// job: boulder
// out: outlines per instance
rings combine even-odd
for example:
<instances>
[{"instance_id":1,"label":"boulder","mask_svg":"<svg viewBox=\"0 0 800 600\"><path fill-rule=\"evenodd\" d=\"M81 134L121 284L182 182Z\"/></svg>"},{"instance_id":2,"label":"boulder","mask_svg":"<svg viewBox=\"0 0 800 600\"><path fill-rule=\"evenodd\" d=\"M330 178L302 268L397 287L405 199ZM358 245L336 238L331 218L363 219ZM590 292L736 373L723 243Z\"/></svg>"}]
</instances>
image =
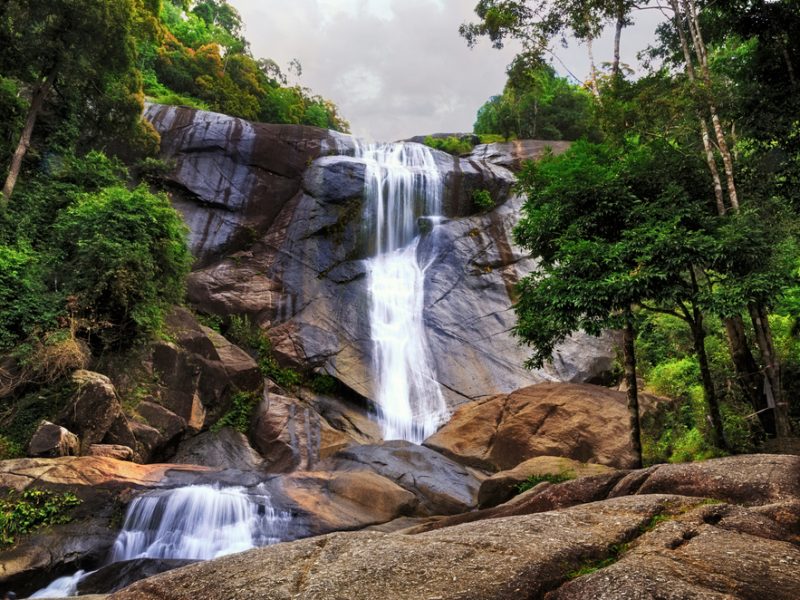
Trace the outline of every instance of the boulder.
<instances>
[{"instance_id":1,"label":"boulder","mask_svg":"<svg viewBox=\"0 0 800 600\"><path fill-rule=\"evenodd\" d=\"M481 482L478 494L478 503L480 507L485 508L502 504L518 494L518 487L533 477L560 476L572 479L607 473L614 470L604 465L583 463L569 459L560 457L541 456L524 461L512 469L494 474Z\"/></svg>"},{"instance_id":2,"label":"boulder","mask_svg":"<svg viewBox=\"0 0 800 600\"><path fill-rule=\"evenodd\" d=\"M367 471L354 472L298 472L277 477L265 484L273 499L273 503L292 513L292 529L297 537L327 533L333 531L361 529L371 525L387 522L401 516L414 514L418 503L415 496L389 479Z\"/></svg>"},{"instance_id":3,"label":"boulder","mask_svg":"<svg viewBox=\"0 0 800 600\"><path fill-rule=\"evenodd\" d=\"M125 461L133 461L135 456L134 450L128 446L109 444L92 444L89 448L87 454L89 456L109 458Z\"/></svg>"},{"instance_id":4,"label":"boulder","mask_svg":"<svg viewBox=\"0 0 800 600\"><path fill-rule=\"evenodd\" d=\"M537 456L560 456L583 462L597 463L616 468L628 468L636 464L636 457L631 448L625 394L598 386L570 384L548 383L528 387L506 395L502 395L467 405L459 409L448 423L426 441L426 445L461 463L494 471L511 469L524 461Z\"/></svg>"},{"instance_id":5,"label":"boulder","mask_svg":"<svg viewBox=\"0 0 800 600\"><path fill-rule=\"evenodd\" d=\"M154 461L158 452L165 444L165 438L157 429L147 424L132 420L130 423L130 427L136 441L136 454L140 462L147 464Z\"/></svg>"},{"instance_id":6,"label":"boulder","mask_svg":"<svg viewBox=\"0 0 800 600\"><path fill-rule=\"evenodd\" d=\"M374 441L380 437L377 427L357 410L333 399L306 394L307 401L270 392L264 395L264 399L257 409L250 434L256 448L266 460L267 471L278 473L301 469L313 470L318 462L350 444ZM320 405L334 420L335 427L316 410Z\"/></svg>"},{"instance_id":7,"label":"boulder","mask_svg":"<svg viewBox=\"0 0 800 600\"><path fill-rule=\"evenodd\" d=\"M103 567L83 577L78 584L78 594L82 597L87 594L108 594L122 589L137 581L197 562L193 560L169 559L154 559L144 558L113 563Z\"/></svg>"},{"instance_id":8,"label":"boulder","mask_svg":"<svg viewBox=\"0 0 800 600\"><path fill-rule=\"evenodd\" d=\"M247 436L230 427L225 427L217 431L210 431L202 433L181 443L171 461L177 464L189 464L226 469L255 470L260 468L264 462L262 457L250 446Z\"/></svg>"},{"instance_id":9,"label":"boulder","mask_svg":"<svg viewBox=\"0 0 800 600\"><path fill-rule=\"evenodd\" d=\"M91 445L104 442L136 444L128 425L114 386L108 377L101 374L78 369L73 375L72 379L77 388L74 397L59 418L59 422L79 436L81 441L81 452L86 453Z\"/></svg>"},{"instance_id":10,"label":"boulder","mask_svg":"<svg viewBox=\"0 0 800 600\"><path fill-rule=\"evenodd\" d=\"M158 452L169 446L176 444L184 434L187 428L186 420L161 405L154 402L144 400L140 402L136 407L136 411L146 422L151 427L158 431L160 438L157 443L153 448L153 452Z\"/></svg>"},{"instance_id":11,"label":"boulder","mask_svg":"<svg viewBox=\"0 0 800 600\"><path fill-rule=\"evenodd\" d=\"M48 421L42 421L35 432L30 441L28 448L28 455L32 457L54 458L58 457L79 455L80 449L80 442L78 437L65 428L52 423Z\"/></svg>"},{"instance_id":12,"label":"boulder","mask_svg":"<svg viewBox=\"0 0 800 600\"><path fill-rule=\"evenodd\" d=\"M380 444L356 446L339 452L320 465L320 469L340 471L371 471L389 479L415 495L419 502L415 514L423 516L432 515L455 514L468 511L475 506L479 480L470 470L447 458L427 448L403 441L391 441Z\"/></svg>"}]
</instances>

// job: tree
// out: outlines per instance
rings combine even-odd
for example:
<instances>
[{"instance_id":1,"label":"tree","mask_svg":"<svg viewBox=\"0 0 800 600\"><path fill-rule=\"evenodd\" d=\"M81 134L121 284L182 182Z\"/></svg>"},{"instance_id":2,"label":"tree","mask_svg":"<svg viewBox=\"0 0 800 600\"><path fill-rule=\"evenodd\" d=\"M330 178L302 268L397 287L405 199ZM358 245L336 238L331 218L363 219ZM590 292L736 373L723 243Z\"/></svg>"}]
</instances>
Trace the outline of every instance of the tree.
<instances>
[{"instance_id":1,"label":"tree","mask_svg":"<svg viewBox=\"0 0 800 600\"><path fill-rule=\"evenodd\" d=\"M703 312L708 300L702 288L702 279L718 258L720 248L716 240L717 219L695 192L703 178L698 164L667 143L640 144L632 140L623 148L578 142L566 153L529 166L521 177L521 188L529 195L514 235L518 243L541 258L540 270L525 277L519 285L516 334L535 348L528 366L539 366L551 358L555 346L574 331L582 330L594 335L607 328L622 329L633 448L642 448L638 440L638 398L636 390L635 327L634 310L639 308L674 315L689 324L701 371L703 388L715 445L725 448L721 414L705 348L705 321Z\"/></svg>"},{"instance_id":2,"label":"tree","mask_svg":"<svg viewBox=\"0 0 800 600\"><path fill-rule=\"evenodd\" d=\"M19 176L23 160L30 146L35 124L53 90L79 90L84 105L100 104L111 85L130 77L134 65L135 45L131 27L136 11L134 0L110 0L103 2L91 0L57 0L41 1L9 0L3 4L0 19L0 45L4 48L0 57L0 69L5 74L16 78L30 87L30 101L24 125L9 167L3 188L3 204L10 199ZM129 114L137 119L143 108L139 97Z\"/></svg>"}]
</instances>

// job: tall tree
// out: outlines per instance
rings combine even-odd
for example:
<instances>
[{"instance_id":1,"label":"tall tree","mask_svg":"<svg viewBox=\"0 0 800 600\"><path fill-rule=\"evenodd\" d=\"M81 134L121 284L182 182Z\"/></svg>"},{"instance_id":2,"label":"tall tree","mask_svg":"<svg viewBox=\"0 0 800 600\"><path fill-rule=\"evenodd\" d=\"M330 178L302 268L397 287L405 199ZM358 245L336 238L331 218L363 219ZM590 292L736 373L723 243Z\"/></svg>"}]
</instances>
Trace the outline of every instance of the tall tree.
<instances>
[{"instance_id":1,"label":"tall tree","mask_svg":"<svg viewBox=\"0 0 800 600\"><path fill-rule=\"evenodd\" d=\"M135 47L132 26L139 5L132 0L109 0L102 2L90 0L6 0L0 10L0 39L3 49L0 53L0 71L26 84L30 90L30 102L24 124L4 182L1 203L7 203L11 197L22 167L23 160L30 146L36 122L54 91L69 93L79 90L80 101L85 105L100 105L110 86L126 78L138 81L137 76L131 73L134 67ZM137 109L141 112L143 100L139 97Z\"/></svg>"}]
</instances>

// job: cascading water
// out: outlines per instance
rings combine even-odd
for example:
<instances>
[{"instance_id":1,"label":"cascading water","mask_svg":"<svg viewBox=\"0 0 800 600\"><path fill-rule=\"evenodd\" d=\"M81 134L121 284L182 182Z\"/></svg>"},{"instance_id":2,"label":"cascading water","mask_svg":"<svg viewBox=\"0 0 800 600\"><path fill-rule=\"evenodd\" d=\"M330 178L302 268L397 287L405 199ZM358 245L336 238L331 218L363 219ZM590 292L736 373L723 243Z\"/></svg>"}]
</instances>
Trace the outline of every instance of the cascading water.
<instances>
[{"instance_id":1,"label":"cascading water","mask_svg":"<svg viewBox=\"0 0 800 600\"><path fill-rule=\"evenodd\" d=\"M448 410L434 372L423 319L425 266L418 264L419 218L427 217L435 222L442 210L443 183L432 153L428 148L419 144L398 143L382 145L357 146L356 156L366 162L365 187L367 217L371 226L375 253L367 262L371 337L374 344L375 394L385 439L402 439L419 443L434 432L448 416Z\"/></svg>"},{"instance_id":2,"label":"cascading water","mask_svg":"<svg viewBox=\"0 0 800 600\"><path fill-rule=\"evenodd\" d=\"M221 556L279 542L289 538L290 514L274 509L267 495L251 495L242 487L220 488L209 485L198 485L146 494L134 499L129 506L123 528L118 535L111 552L109 563L141 558L209 560ZM80 581L86 574L80 570L76 575L61 578L35 593L31 598L46 598L63 597L75 594Z\"/></svg>"}]
</instances>

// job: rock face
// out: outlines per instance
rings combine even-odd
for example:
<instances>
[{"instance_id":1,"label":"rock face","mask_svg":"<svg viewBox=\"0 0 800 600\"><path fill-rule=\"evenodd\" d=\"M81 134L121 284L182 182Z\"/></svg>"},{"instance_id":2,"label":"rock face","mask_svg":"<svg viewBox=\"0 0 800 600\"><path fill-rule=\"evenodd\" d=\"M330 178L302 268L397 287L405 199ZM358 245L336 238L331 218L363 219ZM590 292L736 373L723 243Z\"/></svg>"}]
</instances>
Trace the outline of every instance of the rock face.
<instances>
[{"instance_id":1,"label":"rock face","mask_svg":"<svg viewBox=\"0 0 800 600\"><path fill-rule=\"evenodd\" d=\"M424 443L430 447L461 463L493 471L512 469L525 460L538 456L560 456L583 462L593 462L617 468L628 468L635 464L636 458L630 447L627 410L625 395L599 386L568 384L539 384L508 394L473 403L460 408L447 424Z\"/></svg>"},{"instance_id":2,"label":"rock face","mask_svg":"<svg viewBox=\"0 0 800 600\"><path fill-rule=\"evenodd\" d=\"M78 455L80 451L80 443L78 437L63 427L54 424L44 420L39 426L30 441L28 449L28 455L32 457L53 458Z\"/></svg>"},{"instance_id":3,"label":"rock face","mask_svg":"<svg viewBox=\"0 0 800 600\"><path fill-rule=\"evenodd\" d=\"M515 141L476 145L469 157L475 160L484 160L515 171L520 169L525 161L539 159L545 152L550 151L556 154L561 154L569 148L572 142L558 141L526 140L513 140Z\"/></svg>"},{"instance_id":4,"label":"rock face","mask_svg":"<svg viewBox=\"0 0 800 600\"><path fill-rule=\"evenodd\" d=\"M322 396L303 399L284 396L269 392L257 409L250 434L258 450L266 459L266 469L276 473L297 470L313 470L319 461L352 444L373 442L380 439L379 428L365 413L336 400Z\"/></svg>"},{"instance_id":5,"label":"rock face","mask_svg":"<svg viewBox=\"0 0 800 600\"><path fill-rule=\"evenodd\" d=\"M176 453L171 459L173 463L197 465L227 469L252 470L258 470L263 464L264 460L251 446L246 436L238 431L229 427L224 427L218 432L208 431L187 440L180 445Z\"/></svg>"},{"instance_id":6,"label":"rock face","mask_svg":"<svg viewBox=\"0 0 800 600\"><path fill-rule=\"evenodd\" d=\"M371 249L362 224L369 207L364 206L365 161L354 158L356 143L352 138L313 128L252 124L220 115L179 108L149 105L146 115L162 135L164 157L175 162L170 178L175 187L174 202L187 221L199 267L189 278L188 293L191 302L204 311L220 315L245 315L269 333L277 357L283 362L330 374L363 398L373 399L372 343L369 331L365 263ZM510 242L521 200L507 200L514 175L494 162L495 156L460 158L432 151L446 187L442 205L451 220L424 236L420 249L421 259L433 261L426 273L426 319L437 375L450 406L547 380L588 381L608 369L613 359L610 340L583 338L565 344L556 357L553 368L533 373L521 368L528 354L509 333L514 321L511 296L515 282L535 264ZM501 206L489 214L474 216L473 191L487 189ZM168 407L192 424L193 408L186 397L186 407Z\"/></svg>"},{"instance_id":7,"label":"rock face","mask_svg":"<svg viewBox=\"0 0 800 600\"><path fill-rule=\"evenodd\" d=\"M190 560L168 559L134 559L136 560L123 561L111 564L101 568L82 579L78 585L78 593L82 596L89 594L108 594L122 589L137 581L197 562Z\"/></svg>"},{"instance_id":8,"label":"rock face","mask_svg":"<svg viewBox=\"0 0 800 600\"><path fill-rule=\"evenodd\" d=\"M686 465L666 465L644 470L594 475L555 485L543 484L524 501L440 520L435 529L413 534L369 532L339 533L250 551L181 569L139 582L112 596L113 600L189 600L213 585L217 595L242 599L347 598L351 600L436 598L444 600L496 600L521 597L555 599L620 598L687 600L698 598L762 598L767 591L770 598L794 600L800 591L800 551L797 522L800 516L798 471L800 456L741 456ZM676 485L691 496L653 493L649 486ZM781 506L794 520L782 522L774 517L774 506ZM723 502L721 497L737 498L747 506ZM703 497L709 491L717 496L711 502ZM625 490L632 495L612 496Z\"/></svg>"}]
</instances>

